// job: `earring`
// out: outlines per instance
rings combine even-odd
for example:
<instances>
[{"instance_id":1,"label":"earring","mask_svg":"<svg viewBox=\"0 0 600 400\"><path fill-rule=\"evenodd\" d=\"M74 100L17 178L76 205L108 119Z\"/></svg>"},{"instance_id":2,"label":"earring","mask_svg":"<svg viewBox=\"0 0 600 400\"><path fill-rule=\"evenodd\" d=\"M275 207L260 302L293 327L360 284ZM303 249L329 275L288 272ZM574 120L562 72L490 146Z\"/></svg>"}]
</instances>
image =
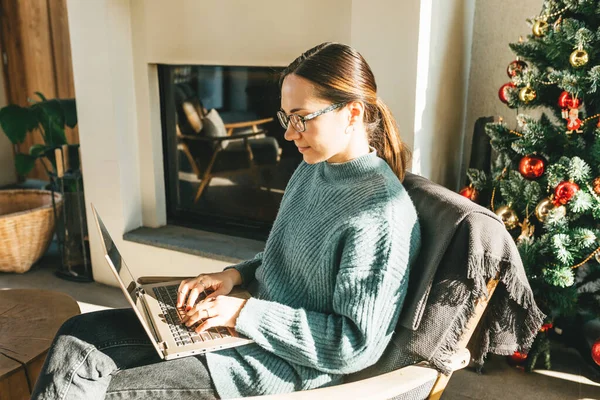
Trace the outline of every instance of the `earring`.
<instances>
[{"instance_id":1,"label":"earring","mask_svg":"<svg viewBox=\"0 0 600 400\"><path fill-rule=\"evenodd\" d=\"M345 130L345 134L353 133L354 131L354 125L349 125ZM348 129L351 128L351 130L349 133Z\"/></svg>"}]
</instances>

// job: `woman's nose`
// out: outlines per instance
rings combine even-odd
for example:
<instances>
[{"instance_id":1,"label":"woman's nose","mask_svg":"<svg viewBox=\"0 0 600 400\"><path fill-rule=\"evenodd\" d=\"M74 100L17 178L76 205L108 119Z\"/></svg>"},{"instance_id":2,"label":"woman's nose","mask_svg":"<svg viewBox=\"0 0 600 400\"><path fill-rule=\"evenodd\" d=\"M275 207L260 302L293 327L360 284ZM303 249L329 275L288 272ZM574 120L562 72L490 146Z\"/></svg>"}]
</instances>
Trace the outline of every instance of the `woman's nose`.
<instances>
[{"instance_id":1,"label":"woman's nose","mask_svg":"<svg viewBox=\"0 0 600 400\"><path fill-rule=\"evenodd\" d=\"M285 132L284 137L286 140L291 141L297 140L300 136L300 133L297 132L291 125L292 124L288 124L288 126Z\"/></svg>"}]
</instances>

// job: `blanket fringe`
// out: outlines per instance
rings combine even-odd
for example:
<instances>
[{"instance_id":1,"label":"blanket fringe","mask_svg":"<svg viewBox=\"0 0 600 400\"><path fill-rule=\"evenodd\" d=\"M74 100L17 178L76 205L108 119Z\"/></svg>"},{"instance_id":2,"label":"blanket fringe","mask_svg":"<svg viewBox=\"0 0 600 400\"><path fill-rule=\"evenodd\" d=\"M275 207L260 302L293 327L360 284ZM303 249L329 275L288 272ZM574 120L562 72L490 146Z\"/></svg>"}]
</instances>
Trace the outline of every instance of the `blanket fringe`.
<instances>
[{"instance_id":1,"label":"blanket fringe","mask_svg":"<svg viewBox=\"0 0 600 400\"><path fill-rule=\"evenodd\" d=\"M489 352L501 355L508 355L513 354L515 350L525 351L530 348L545 317L535 303L532 292L525 276L521 276L517 268L507 260L496 258L487 254L471 254L468 261L468 268L467 276L473 283L470 301L466 302L450 326L445 339L429 362L446 375L452 372L447 366L450 358L454 353L470 318L474 315L475 310L472 306L479 298L489 298L487 287L488 281L499 275L499 281L505 286L496 290L506 290L508 298L527 311L525 320L521 326L515 327L516 343L512 344L495 343L489 321L506 321L510 324L510 316L511 312L506 305L499 302L494 302L494 296L482 317L482 330L477 344L472 350L472 357L477 365L482 365L485 357Z\"/></svg>"}]
</instances>

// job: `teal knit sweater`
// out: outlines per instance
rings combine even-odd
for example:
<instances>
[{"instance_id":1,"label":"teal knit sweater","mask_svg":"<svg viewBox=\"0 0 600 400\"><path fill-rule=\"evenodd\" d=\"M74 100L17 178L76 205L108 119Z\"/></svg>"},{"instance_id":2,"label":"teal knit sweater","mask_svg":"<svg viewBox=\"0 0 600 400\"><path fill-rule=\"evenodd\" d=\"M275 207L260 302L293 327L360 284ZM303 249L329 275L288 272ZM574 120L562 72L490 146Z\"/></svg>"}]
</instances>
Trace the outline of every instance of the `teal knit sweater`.
<instances>
[{"instance_id":1,"label":"teal knit sweater","mask_svg":"<svg viewBox=\"0 0 600 400\"><path fill-rule=\"evenodd\" d=\"M361 370L375 363L384 351L395 328L406 293L410 266L416 257L420 244L420 233L416 211L406 191L387 163L373 152L345 163L335 164L324 162L312 165L302 162L289 182L264 250L253 259L234 266L240 273L245 287L255 279L258 290L242 309L236 323L236 330L254 340L253 344L206 354L209 370L219 395L224 398L291 392L341 383L343 375Z\"/></svg>"}]
</instances>

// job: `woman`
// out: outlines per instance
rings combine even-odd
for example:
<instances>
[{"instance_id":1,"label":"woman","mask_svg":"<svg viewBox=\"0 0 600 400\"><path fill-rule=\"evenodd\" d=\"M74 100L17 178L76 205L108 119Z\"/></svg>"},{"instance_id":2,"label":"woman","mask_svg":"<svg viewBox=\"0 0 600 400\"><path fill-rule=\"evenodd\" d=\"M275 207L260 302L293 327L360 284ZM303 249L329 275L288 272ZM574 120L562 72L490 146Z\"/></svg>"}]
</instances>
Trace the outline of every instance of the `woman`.
<instances>
[{"instance_id":1,"label":"woman","mask_svg":"<svg viewBox=\"0 0 600 400\"><path fill-rule=\"evenodd\" d=\"M35 388L34 399L59 398L228 398L304 390L341 383L343 375L361 370L376 362L388 344L399 316L406 292L409 269L418 252L420 235L416 211L401 183L408 160L408 152L400 140L395 122L389 110L377 96L373 72L360 54L348 46L335 43L324 43L304 53L287 67L281 78L281 109L277 117L286 129L285 139L294 142L304 158L289 182L264 250L253 259L214 274L204 274L180 284L178 305L187 309L185 324L201 331L217 325L233 327L256 343L198 356L164 362L158 359L140 326L129 326L134 319L130 310L115 310L79 316L67 321L58 333ZM227 296L235 285L250 285L258 288L249 301ZM196 304L199 293L207 288L214 291L207 300Z\"/></svg>"}]
</instances>

